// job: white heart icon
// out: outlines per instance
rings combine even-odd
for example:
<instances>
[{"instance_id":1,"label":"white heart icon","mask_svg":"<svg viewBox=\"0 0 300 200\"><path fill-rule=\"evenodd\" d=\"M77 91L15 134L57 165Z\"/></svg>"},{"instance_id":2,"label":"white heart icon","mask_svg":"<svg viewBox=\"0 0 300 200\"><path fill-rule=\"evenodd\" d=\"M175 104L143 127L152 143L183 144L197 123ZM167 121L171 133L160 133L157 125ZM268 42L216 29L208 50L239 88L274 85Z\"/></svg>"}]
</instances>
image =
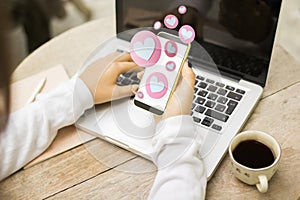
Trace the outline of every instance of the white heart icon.
<instances>
[{"instance_id":1,"label":"white heart icon","mask_svg":"<svg viewBox=\"0 0 300 200\"><path fill-rule=\"evenodd\" d=\"M174 26L174 25L176 22L176 18L174 17L170 17L172 18L167 18L166 21L170 26Z\"/></svg>"},{"instance_id":2,"label":"white heart icon","mask_svg":"<svg viewBox=\"0 0 300 200\"><path fill-rule=\"evenodd\" d=\"M183 28L181 33L182 33L183 38L186 40L192 37L193 34L192 31L187 30L184 28Z\"/></svg>"},{"instance_id":3,"label":"white heart icon","mask_svg":"<svg viewBox=\"0 0 300 200\"><path fill-rule=\"evenodd\" d=\"M143 43L139 41L134 43L133 48L134 52L141 58L147 61L150 59L155 49L155 42L153 38L149 37L145 39Z\"/></svg>"},{"instance_id":4,"label":"white heart icon","mask_svg":"<svg viewBox=\"0 0 300 200\"><path fill-rule=\"evenodd\" d=\"M162 92L164 90L164 86L165 87L163 82L162 81L158 81L158 78L156 76L152 76L150 80L150 88L151 92L156 93Z\"/></svg>"}]
</instances>

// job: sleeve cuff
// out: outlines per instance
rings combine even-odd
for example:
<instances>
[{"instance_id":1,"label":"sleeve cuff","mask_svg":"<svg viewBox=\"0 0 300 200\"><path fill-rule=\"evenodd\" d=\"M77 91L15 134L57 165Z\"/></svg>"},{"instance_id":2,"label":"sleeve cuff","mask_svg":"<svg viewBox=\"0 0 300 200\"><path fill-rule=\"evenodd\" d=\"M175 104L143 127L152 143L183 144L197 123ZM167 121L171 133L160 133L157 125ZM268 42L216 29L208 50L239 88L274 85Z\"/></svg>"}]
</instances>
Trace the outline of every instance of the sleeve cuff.
<instances>
[{"instance_id":1,"label":"sleeve cuff","mask_svg":"<svg viewBox=\"0 0 300 200\"><path fill-rule=\"evenodd\" d=\"M176 159L181 157L192 145L196 144L196 146L200 148L201 141L198 141L199 138L194 126L192 117L188 115L181 115L183 116L178 116L165 119L159 123L156 128L156 133L153 139L152 144L154 151L152 158L153 162L159 167L168 165L175 161Z\"/></svg>"},{"instance_id":2,"label":"sleeve cuff","mask_svg":"<svg viewBox=\"0 0 300 200\"><path fill-rule=\"evenodd\" d=\"M71 79L71 81L74 85L74 95L73 93L74 100L74 105L79 104L81 105L80 108L81 106L84 110L90 108L94 105L94 100L93 96L90 91L86 85L80 78L75 77Z\"/></svg>"}]
</instances>

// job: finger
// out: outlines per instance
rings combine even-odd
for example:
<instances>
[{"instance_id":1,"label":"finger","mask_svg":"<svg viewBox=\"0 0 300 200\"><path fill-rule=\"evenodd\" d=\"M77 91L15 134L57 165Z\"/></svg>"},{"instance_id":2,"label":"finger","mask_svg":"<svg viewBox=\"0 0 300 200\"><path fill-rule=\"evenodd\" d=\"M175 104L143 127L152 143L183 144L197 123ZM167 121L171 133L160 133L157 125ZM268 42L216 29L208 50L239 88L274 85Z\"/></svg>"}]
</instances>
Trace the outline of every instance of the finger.
<instances>
[{"instance_id":1,"label":"finger","mask_svg":"<svg viewBox=\"0 0 300 200\"><path fill-rule=\"evenodd\" d=\"M178 85L180 85L182 81L184 78L185 77L189 75L186 73L189 73L184 70L186 70L186 66L184 65L188 65L187 62L185 62L183 67L182 68L179 79L178 80L177 86Z\"/></svg>"},{"instance_id":2,"label":"finger","mask_svg":"<svg viewBox=\"0 0 300 200\"><path fill-rule=\"evenodd\" d=\"M133 85L131 85L131 90L134 95L136 95L139 88L139 85L135 84Z\"/></svg>"},{"instance_id":3,"label":"finger","mask_svg":"<svg viewBox=\"0 0 300 200\"><path fill-rule=\"evenodd\" d=\"M127 97L134 95L137 91L138 89L138 85L132 85L120 86L116 85L114 88L113 93L113 100L122 98Z\"/></svg>"},{"instance_id":4,"label":"finger","mask_svg":"<svg viewBox=\"0 0 300 200\"><path fill-rule=\"evenodd\" d=\"M144 70L141 71L137 73L137 77L140 81L141 80L145 72Z\"/></svg>"},{"instance_id":5,"label":"finger","mask_svg":"<svg viewBox=\"0 0 300 200\"><path fill-rule=\"evenodd\" d=\"M178 104L177 107L180 108L181 108L181 112L184 114L188 114L190 112L193 99L194 95L194 85L192 88L191 86L187 79L183 78L182 80L176 89L172 98L173 98L175 102L178 101L177 104Z\"/></svg>"},{"instance_id":6,"label":"finger","mask_svg":"<svg viewBox=\"0 0 300 200\"><path fill-rule=\"evenodd\" d=\"M195 74L192 69L192 68L188 66L187 62L186 61L182 69L182 75L183 79L185 79L189 85L190 87L194 88L195 80Z\"/></svg>"},{"instance_id":7,"label":"finger","mask_svg":"<svg viewBox=\"0 0 300 200\"><path fill-rule=\"evenodd\" d=\"M114 70L115 73L120 74L126 73L129 72L138 72L143 70L144 69L140 67L133 62L116 62L112 64L112 68L110 69Z\"/></svg>"},{"instance_id":8,"label":"finger","mask_svg":"<svg viewBox=\"0 0 300 200\"><path fill-rule=\"evenodd\" d=\"M121 54L117 57L115 61L118 62L133 62L131 55L128 53L119 53Z\"/></svg>"},{"instance_id":9,"label":"finger","mask_svg":"<svg viewBox=\"0 0 300 200\"><path fill-rule=\"evenodd\" d=\"M105 67L111 66L110 65L111 63L118 62L133 62L132 58L131 58L130 54L126 53L116 52L112 52L114 53L111 53L105 56L105 60L107 61L109 62L107 62ZM104 64L103 62L103 58L99 58L101 59L96 60L93 64L99 65L98 64L102 65L102 67L104 67L103 64Z\"/></svg>"},{"instance_id":10,"label":"finger","mask_svg":"<svg viewBox=\"0 0 300 200\"><path fill-rule=\"evenodd\" d=\"M114 52L109 54L104 57L98 59L93 62L90 66L97 67L95 68L101 67L103 69L108 68L115 59L121 56L122 53L118 52Z\"/></svg>"},{"instance_id":11,"label":"finger","mask_svg":"<svg viewBox=\"0 0 300 200\"><path fill-rule=\"evenodd\" d=\"M195 81L195 74L192 69L187 64L187 62L186 62L183 67L182 72L182 76L180 82L179 82L177 87L175 91L175 93L181 94L182 96L186 96L186 97L190 96L194 96L190 94L193 94Z\"/></svg>"},{"instance_id":12,"label":"finger","mask_svg":"<svg viewBox=\"0 0 300 200\"><path fill-rule=\"evenodd\" d=\"M109 54L106 56L105 57L111 60L115 60L121 57L124 53L119 52L115 51L117 52L113 52Z\"/></svg>"}]
</instances>

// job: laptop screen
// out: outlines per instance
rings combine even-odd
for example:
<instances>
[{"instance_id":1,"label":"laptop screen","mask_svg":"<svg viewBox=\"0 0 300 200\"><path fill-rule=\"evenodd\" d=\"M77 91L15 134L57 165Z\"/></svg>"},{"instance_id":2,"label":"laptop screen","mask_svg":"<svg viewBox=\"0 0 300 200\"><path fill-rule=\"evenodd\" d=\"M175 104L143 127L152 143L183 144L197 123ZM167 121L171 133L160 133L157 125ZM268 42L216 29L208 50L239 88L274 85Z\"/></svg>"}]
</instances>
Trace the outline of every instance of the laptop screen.
<instances>
[{"instance_id":1,"label":"laptop screen","mask_svg":"<svg viewBox=\"0 0 300 200\"><path fill-rule=\"evenodd\" d=\"M179 21L178 29L183 25L188 24L192 26L196 32L196 36L195 40L205 49L214 61L220 72L233 75L264 86L265 84L274 41L278 18L281 4L281 0L196 0L116 0L117 28L117 33L140 27L152 27L156 21L160 21L163 25L164 17L169 14L173 14L177 16ZM189 58L191 62L199 63L195 52L196 50L192 48ZM178 7L182 5L186 6L187 10L184 14L179 14ZM130 40L134 33L129 36L127 34L124 39Z\"/></svg>"}]
</instances>

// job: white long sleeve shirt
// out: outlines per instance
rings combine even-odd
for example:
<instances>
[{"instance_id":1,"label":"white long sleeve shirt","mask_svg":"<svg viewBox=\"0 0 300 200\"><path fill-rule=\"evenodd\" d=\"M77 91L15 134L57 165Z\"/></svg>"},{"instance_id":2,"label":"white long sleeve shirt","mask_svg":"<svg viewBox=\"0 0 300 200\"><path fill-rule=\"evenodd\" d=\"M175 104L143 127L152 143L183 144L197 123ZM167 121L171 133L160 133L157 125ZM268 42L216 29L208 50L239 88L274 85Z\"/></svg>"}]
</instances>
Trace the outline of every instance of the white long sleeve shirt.
<instances>
[{"instance_id":1,"label":"white long sleeve shirt","mask_svg":"<svg viewBox=\"0 0 300 200\"><path fill-rule=\"evenodd\" d=\"M83 114L86 109L91 108L94 104L92 95L82 80L74 78L69 81L50 93L44 95L40 95L37 101L11 114L6 129L0 135L0 181L18 170L44 151L51 143L55 137L59 129L72 124ZM178 116L162 121L157 127L157 132L161 131L165 134L156 134L153 144L157 153L153 156L153 160L159 169L150 194L149 199L204 199L206 184L206 176L204 170L203 164L199 157L198 151L201 141L195 140L195 134L192 120L190 116ZM174 161L166 158L175 157ZM163 127L162 124L168 124Z\"/></svg>"}]
</instances>

